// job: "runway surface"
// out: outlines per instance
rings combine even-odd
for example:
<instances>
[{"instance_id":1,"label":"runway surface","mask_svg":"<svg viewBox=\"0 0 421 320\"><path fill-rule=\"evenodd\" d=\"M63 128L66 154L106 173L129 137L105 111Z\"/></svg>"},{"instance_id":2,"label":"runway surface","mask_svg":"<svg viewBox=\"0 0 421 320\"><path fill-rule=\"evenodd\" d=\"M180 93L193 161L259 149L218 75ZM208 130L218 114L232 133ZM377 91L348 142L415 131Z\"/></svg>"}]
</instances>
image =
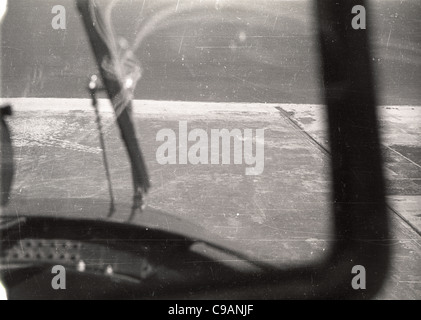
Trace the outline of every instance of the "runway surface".
<instances>
[{"instance_id":1,"label":"runway surface","mask_svg":"<svg viewBox=\"0 0 421 320\"><path fill-rule=\"evenodd\" d=\"M315 261L325 256L334 240L330 228L331 203L330 194L329 155L294 123L309 123L303 115L314 119L315 127L322 128L323 123L314 111L315 106L279 104L270 105L156 101L135 101L134 115L136 128L151 176L152 187L147 203L150 208L162 210L205 228L210 232L234 244L238 250L259 260L278 265ZM29 199L98 199L95 201L108 201L108 193L94 115L89 105L90 100L76 99L10 99L16 109L16 116L10 120L14 140L17 163L12 208ZM389 175L387 192L389 197L392 228L391 242L393 255L391 274L379 298L398 298L419 299L421 292L420 288L421 238L415 227L420 220L418 207L407 203L419 199L419 171L406 164L401 156L387 159L384 168L392 168L395 175ZM245 176L246 164L213 165L209 164L163 165L158 163L156 153L163 142L157 140L158 131L172 129L179 140L180 121L187 121L188 130L202 129L209 133L213 129L265 129L264 151L264 172L257 176ZM106 146L117 203L131 203L132 191L129 163L111 111L106 101L101 101L101 112L105 129ZM383 132L396 131L397 111L393 114L383 113ZM89 217L89 208L81 208L76 217ZM400 137L383 141L385 146L395 143ZM118 219L126 219L129 213L121 212ZM408 130L406 136L417 133ZM408 154L413 161L420 159ZM56 214L67 214L58 210ZM104 213L99 218L106 218Z\"/></svg>"}]
</instances>

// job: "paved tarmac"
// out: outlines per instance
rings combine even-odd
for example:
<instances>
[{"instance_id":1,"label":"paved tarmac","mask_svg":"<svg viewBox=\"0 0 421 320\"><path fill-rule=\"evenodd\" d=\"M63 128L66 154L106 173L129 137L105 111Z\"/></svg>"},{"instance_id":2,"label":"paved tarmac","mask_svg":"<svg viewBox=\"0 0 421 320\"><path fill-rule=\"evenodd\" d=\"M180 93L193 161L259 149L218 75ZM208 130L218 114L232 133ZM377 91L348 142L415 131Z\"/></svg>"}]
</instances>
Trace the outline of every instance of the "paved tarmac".
<instances>
[{"instance_id":1,"label":"paved tarmac","mask_svg":"<svg viewBox=\"0 0 421 320\"><path fill-rule=\"evenodd\" d=\"M306 262L323 257L334 239L330 231L330 198L329 155L307 133L324 145L320 106L269 104L243 104L155 101L136 101L134 110L135 124L150 172L153 187L148 197L148 206L153 209L159 209L203 227L212 233L236 245L239 250L259 260L278 265ZM95 121L88 99L11 99L17 113L10 121L13 134L17 164L12 205L30 199L68 199L73 198L107 200L108 194ZM388 191L391 212L393 256L390 276L379 298L394 299L398 298L419 299L421 295L420 281L421 243L419 232L419 190L416 181L418 157L404 152L410 145L398 143L416 141L417 123L414 117L421 109L414 108L413 121L404 126L406 138L390 133L404 123L399 108L380 107L383 132L389 133L383 135L383 144L399 151L403 155L385 160L385 168L388 173ZM211 129L265 129L265 171L259 176L245 176L246 164L213 165L187 164L162 165L158 163L156 153L163 142L157 140L157 133L163 129L172 129L179 140L179 121L187 121L188 130L203 129L210 135ZM118 203L130 202L132 193L129 164L107 101L100 101L114 191ZM124 219L128 213L120 212L118 219ZM406 170L402 169L402 163L408 163ZM299 126L307 127L308 131L304 131Z\"/></svg>"},{"instance_id":2,"label":"paved tarmac","mask_svg":"<svg viewBox=\"0 0 421 320\"><path fill-rule=\"evenodd\" d=\"M382 138L382 147L384 164L384 171L387 178L387 193L390 207L414 228L421 235L421 141L420 137L421 127L421 110L414 106L384 106L379 108L380 126ZM310 136L324 149L328 150L327 127L327 121L323 106L311 105L283 105L282 111L298 128Z\"/></svg>"}]
</instances>

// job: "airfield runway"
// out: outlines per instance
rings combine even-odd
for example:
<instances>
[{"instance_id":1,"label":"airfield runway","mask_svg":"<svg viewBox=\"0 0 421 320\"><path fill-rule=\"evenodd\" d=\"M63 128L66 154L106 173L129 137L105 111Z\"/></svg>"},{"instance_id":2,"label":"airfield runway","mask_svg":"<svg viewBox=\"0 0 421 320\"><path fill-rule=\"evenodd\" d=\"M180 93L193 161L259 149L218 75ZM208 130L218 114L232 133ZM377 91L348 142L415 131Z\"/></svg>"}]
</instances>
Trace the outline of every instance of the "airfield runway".
<instances>
[{"instance_id":1,"label":"airfield runway","mask_svg":"<svg viewBox=\"0 0 421 320\"><path fill-rule=\"evenodd\" d=\"M323 107L316 105L217 103L156 101L137 100L135 104L134 113L135 124L150 173L152 185L147 201L148 207L164 211L205 228L210 232L234 244L238 250L256 259L277 265L307 262L322 258L334 240L330 228L331 202L330 193L329 154L324 132ZM108 202L109 198L94 114L88 99L10 99L17 114L9 121L13 133L16 161L16 173L11 208L17 208L28 199L95 199ZM420 109L412 108L412 119L402 119L400 108L382 107L381 114L385 168L388 178L387 190L392 227L391 243L393 255L391 274L379 298L394 299L419 299L421 293L420 282L421 247L420 186L421 171L419 154L409 152L418 148L407 143L416 141L420 128ZM202 129L209 133L213 129L265 129L264 146L264 171L261 175L249 176L245 174L246 164L213 165L209 164L158 164L157 151L163 142L156 139L161 129L173 130L179 140L179 121L187 121L188 130ZM108 102L104 99L100 104L112 181L117 203L131 203L132 189L130 166ZM89 208L80 208L71 212L74 217L95 218L89 215ZM120 212L116 219L125 221L128 217L128 212ZM106 212L96 218L106 218Z\"/></svg>"}]
</instances>

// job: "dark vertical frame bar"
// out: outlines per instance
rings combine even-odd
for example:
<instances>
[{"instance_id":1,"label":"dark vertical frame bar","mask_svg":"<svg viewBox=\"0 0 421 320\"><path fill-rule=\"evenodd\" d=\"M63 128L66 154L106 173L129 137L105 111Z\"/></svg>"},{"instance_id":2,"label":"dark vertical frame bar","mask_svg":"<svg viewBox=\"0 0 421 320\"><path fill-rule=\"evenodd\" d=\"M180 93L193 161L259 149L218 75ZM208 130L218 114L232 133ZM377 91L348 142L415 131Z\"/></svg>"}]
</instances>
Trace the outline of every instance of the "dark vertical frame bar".
<instances>
[{"instance_id":1,"label":"dark vertical frame bar","mask_svg":"<svg viewBox=\"0 0 421 320\"><path fill-rule=\"evenodd\" d=\"M333 198L334 212L333 219L334 231L338 239L333 246L332 254L338 265L344 265L345 270L351 270L353 265L363 265L367 272L367 290L362 292L360 297L371 296L378 291L387 273L389 256L389 246L385 245L389 234L389 226L384 193L385 185L383 176L373 71L370 58L369 34L370 24L364 29L352 29L352 20L355 16L351 9L356 5L363 5L368 13L367 22L370 22L369 9L366 1L346 0L337 1L329 0L317 0L316 5L320 42L323 76L325 102L328 114L330 147L332 156L331 165L333 180ZM355 292L348 292L353 296Z\"/></svg>"},{"instance_id":2,"label":"dark vertical frame bar","mask_svg":"<svg viewBox=\"0 0 421 320\"><path fill-rule=\"evenodd\" d=\"M12 185L14 173L14 160L12 142L10 132L5 118L12 115L12 110L11 106L7 105L8 106L0 106L0 173L0 180L1 178L0 191L1 197L0 201L0 205L4 207L8 204L10 196Z\"/></svg>"}]
</instances>

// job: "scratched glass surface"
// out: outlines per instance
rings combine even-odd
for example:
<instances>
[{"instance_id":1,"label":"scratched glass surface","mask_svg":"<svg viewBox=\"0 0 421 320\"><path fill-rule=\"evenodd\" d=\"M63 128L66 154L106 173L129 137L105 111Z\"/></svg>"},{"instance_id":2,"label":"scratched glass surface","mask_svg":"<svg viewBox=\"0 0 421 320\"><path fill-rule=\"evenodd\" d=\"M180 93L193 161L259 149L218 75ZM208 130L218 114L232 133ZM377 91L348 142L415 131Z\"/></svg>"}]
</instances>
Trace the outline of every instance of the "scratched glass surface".
<instances>
[{"instance_id":1,"label":"scratched glass surface","mask_svg":"<svg viewBox=\"0 0 421 320\"><path fill-rule=\"evenodd\" d=\"M312 1L229 1L137 0L133 1L97 1L115 31L115 45L122 52L132 52L134 58L128 64L128 80L134 87L134 120L140 143L148 165L152 186L147 202L148 207L161 210L204 227L209 232L236 244L239 250L259 259L276 265L319 258L326 254L331 238L329 217L331 212L328 144L326 140L321 94L321 80L314 9ZM12 0L9 4L2 40L3 96L12 102L18 112L10 121L16 156L16 174L12 198L15 203L29 199L109 199L95 117L91 108L87 86L90 75L99 73L74 0L59 1L66 9L66 29L53 30L51 8L57 1ZM204 129L210 141L211 129L246 130L265 129L264 140L255 142L264 144L264 171L258 175L246 175L247 163L221 165L181 163L162 165L157 160L157 151L162 144L156 136L163 129L172 130L176 136L177 160L181 155L183 130ZM132 194L130 166L108 102L101 99L101 111L113 188L117 203L130 202ZM419 98L419 91L415 89L411 72L403 75L407 94L401 94L387 78L384 86L394 89L380 99L403 102ZM382 72L388 74L393 71L380 57L377 61ZM377 36L382 46L389 35L382 30ZM84 210L77 217L92 217ZM194 143L188 141L186 154ZM394 43L394 33L388 44ZM180 121L187 121L186 129Z\"/></svg>"}]
</instances>

